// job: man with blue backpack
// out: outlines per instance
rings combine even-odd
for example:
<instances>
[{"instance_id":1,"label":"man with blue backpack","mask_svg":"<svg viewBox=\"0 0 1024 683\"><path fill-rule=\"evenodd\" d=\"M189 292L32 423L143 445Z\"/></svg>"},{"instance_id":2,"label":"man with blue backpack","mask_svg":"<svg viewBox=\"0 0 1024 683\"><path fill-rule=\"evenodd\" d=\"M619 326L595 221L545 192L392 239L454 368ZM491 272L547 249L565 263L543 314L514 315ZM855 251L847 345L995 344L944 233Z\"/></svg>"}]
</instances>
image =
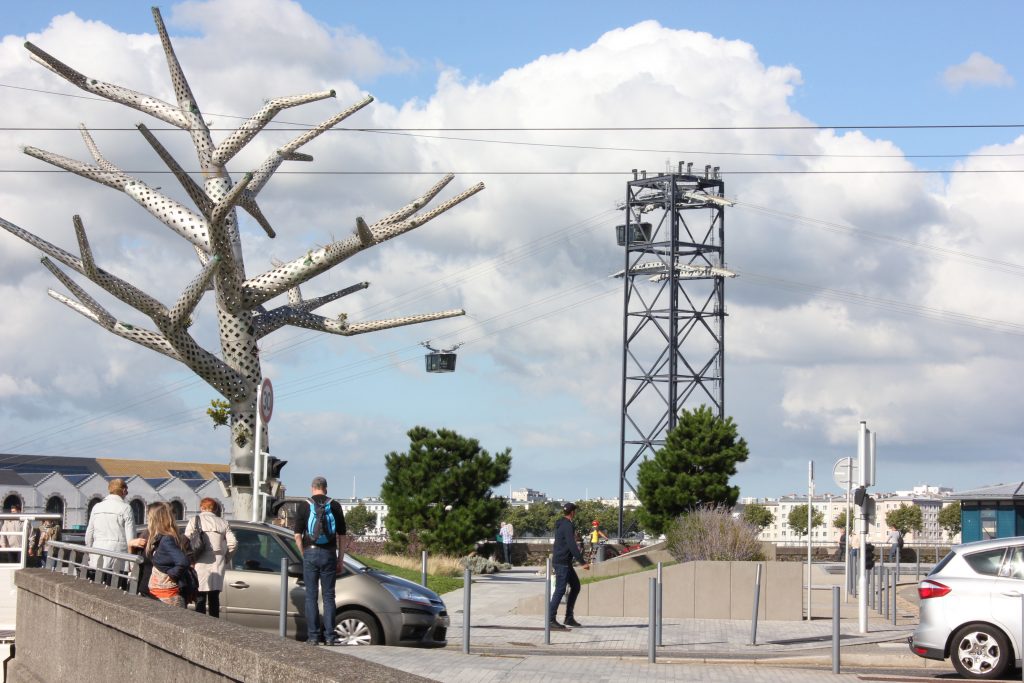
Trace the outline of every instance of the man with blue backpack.
<instances>
[{"instance_id":1,"label":"man with blue backpack","mask_svg":"<svg viewBox=\"0 0 1024 683\"><path fill-rule=\"evenodd\" d=\"M342 570L344 556L348 546L348 539L343 512L339 503L327 497L327 481L323 476L316 476L311 483L311 497L298 508L294 526L295 540L303 555L303 575L305 586L305 611L307 626L307 645L325 644L331 646L339 644L334 630L335 612L335 579ZM323 599L324 611L322 622L319 615L318 600L320 591Z\"/></svg>"}]
</instances>

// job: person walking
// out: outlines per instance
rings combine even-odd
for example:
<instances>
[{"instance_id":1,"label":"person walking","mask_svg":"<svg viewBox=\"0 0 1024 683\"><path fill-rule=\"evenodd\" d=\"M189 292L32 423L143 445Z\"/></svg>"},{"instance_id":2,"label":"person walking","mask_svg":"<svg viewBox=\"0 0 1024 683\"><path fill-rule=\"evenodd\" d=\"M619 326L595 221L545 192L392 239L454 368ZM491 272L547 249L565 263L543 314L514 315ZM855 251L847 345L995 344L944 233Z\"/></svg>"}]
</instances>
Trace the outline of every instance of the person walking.
<instances>
[{"instance_id":1,"label":"person walking","mask_svg":"<svg viewBox=\"0 0 1024 683\"><path fill-rule=\"evenodd\" d=\"M94 506L90 514L85 536L85 545L98 549L127 553L129 539L135 538L134 527L134 519L131 507L125 500L129 490L124 479L114 478L108 484L108 496ZM101 567L117 572L123 571L123 562L106 557L100 562L101 556L90 553L89 566L93 568Z\"/></svg>"},{"instance_id":2,"label":"person walking","mask_svg":"<svg viewBox=\"0 0 1024 683\"><path fill-rule=\"evenodd\" d=\"M186 541L178 532L176 523L168 505L164 503L159 503L150 507L148 515L148 536L145 548L145 555L152 563L152 571L148 584L149 593L163 603L177 607L186 607L186 603L182 595L182 584L190 567L190 561L184 550Z\"/></svg>"},{"instance_id":3,"label":"person walking","mask_svg":"<svg viewBox=\"0 0 1024 683\"><path fill-rule=\"evenodd\" d=\"M327 480L319 475L311 481L311 497L298 507L293 530L297 546L301 549L305 590L305 611L307 631L307 645L317 645L322 641L329 646L339 645L335 631L335 578L342 569L344 557L349 542L343 512L339 503L327 497ZM322 622L318 606L318 598L321 591L324 610Z\"/></svg>"},{"instance_id":4,"label":"person walking","mask_svg":"<svg viewBox=\"0 0 1024 683\"><path fill-rule=\"evenodd\" d=\"M889 561L894 562L898 561L903 542L901 531L891 526L887 538L887 542L890 546L889 553Z\"/></svg>"},{"instance_id":5,"label":"person walking","mask_svg":"<svg viewBox=\"0 0 1024 683\"><path fill-rule=\"evenodd\" d=\"M43 521L36 537L32 553L35 557L39 558L39 566L45 566L47 555L47 543L50 541L59 542L61 538L61 525L59 520L49 519Z\"/></svg>"},{"instance_id":6,"label":"person walking","mask_svg":"<svg viewBox=\"0 0 1024 683\"><path fill-rule=\"evenodd\" d=\"M836 553L834 557L834 561L844 561L846 556L847 535L845 528L841 532Z\"/></svg>"},{"instance_id":7,"label":"person walking","mask_svg":"<svg viewBox=\"0 0 1024 683\"><path fill-rule=\"evenodd\" d=\"M512 524L507 521L503 521L500 528L499 534L501 538L504 556L504 562L511 565L511 547L514 534L514 529Z\"/></svg>"},{"instance_id":8,"label":"person walking","mask_svg":"<svg viewBox=\"0 0 1024 683\"><path fill-rule=\"evenodd\" d=\"M227 560L237 547L237 541L227 522L217 515L217 500L207 497L200 502L200 513L190 520L185 531L185 537L190 540L202 538L202 549L194 556L194 565L198 578L198 593L195 603L195 611L216 618L220 615L220 594L223 589ZM193 549L198 544L190 544Z\"/></svg>"},{"instance_id":9,"label":"person walking","mask_svg":"<svg viewBox=\"0 0 1024 683\"><path fill-rule=\"evenodd\" d=\"M22 521L17 519L6 519L0 526L0 547L16 549L21 547L21 541ZM0 562L15 563L20 561L20 555L16 552L5 552L0 555ZM8 510L9 514L16 515L20 514L21 510L21 506L17 503L13 503Z\"/></svg>"},{"instance_id":10,"label":"person walking","mask_svg":"<svg viewBox=\"0 0 1024 683\"><path fill-rule=\"evenodd\" d=\"M557 630L565 630L567 626L582 626L574 617L574 607L581 588L580 582L573 565L573 560L580 563L585 571L591 567L584 559L576 540L576 535L573 523L577 508L574 503L568 502L563 505L563 516L555 523L552 562L556 580L554 592L549 605L548 616L550 627ZM557 610L568 585L569 592L565 612L564 625L557 621Z\"/></svg>"}]
</instances>

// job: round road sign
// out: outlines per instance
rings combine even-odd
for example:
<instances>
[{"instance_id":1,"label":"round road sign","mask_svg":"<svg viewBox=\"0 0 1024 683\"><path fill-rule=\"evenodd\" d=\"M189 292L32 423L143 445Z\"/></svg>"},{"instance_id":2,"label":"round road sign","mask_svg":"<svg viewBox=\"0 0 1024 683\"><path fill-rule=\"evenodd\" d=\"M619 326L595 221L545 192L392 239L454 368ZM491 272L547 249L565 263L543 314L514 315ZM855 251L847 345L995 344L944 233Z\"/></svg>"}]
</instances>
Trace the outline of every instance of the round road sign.
<instances>
[{"instance_id":1,"label":"round road sign","mask_svg":"<svg viewBox=\"0 0 1024 683\"><path fill-rule=\"evenodd\" d=\"M259 415L264 423L269 423L272 415L274 398L273 397L273 390L271 382L268 378L264 378L260 391L260 398L258 404Z\"/></svg>"},{"instance_id":2,"label":"round road sign","mask_svg":"<svg viewBox=\"0 0 1024 683\"><path fill-rule=\"evenodd\" d=\"M840 489L845 489L849 486L856 485L858 480L858 462L849 457L845 457L837 460L833 468L833 477L836 484Z\"/></svg>"}]
</instances>

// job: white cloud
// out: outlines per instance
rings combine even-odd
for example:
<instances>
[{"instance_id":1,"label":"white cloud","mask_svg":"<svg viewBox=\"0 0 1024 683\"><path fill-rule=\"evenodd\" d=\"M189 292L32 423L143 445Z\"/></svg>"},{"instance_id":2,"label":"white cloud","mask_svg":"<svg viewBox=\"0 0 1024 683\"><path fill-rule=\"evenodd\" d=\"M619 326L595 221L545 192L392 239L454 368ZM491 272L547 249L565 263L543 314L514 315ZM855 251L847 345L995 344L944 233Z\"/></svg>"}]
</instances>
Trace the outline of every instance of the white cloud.
<instances>
[{"instance_id":1,"label":"white cloud","mask_svg":"<svg viewBox=\"0 0 1024 683\"><path fill-rule=\"evenodd\" d=\"M980 86L1009 87L1014 85L1014 80L1005 67L986 55L979 52L974 52L963 62L949 67L943 72L942 79L948 89L955 92L966 86Z\"/></svg>"},{"instance_id":2,"label":"white cloud","mask_svg":"<svg viewBox=\"0 0 1024 683\"><path fill-rule=\"evenodd\" d=\"M372 287L328 306L323 314L350 313L352 321L465 306L468 318L348 339L284 329L260 343L280 400L270 434L276 455L291 460L284 477L299 493L318 472L345 482L354 473L367 494L383 474L383 453L404 447L406 430L416 424L451 427L478 439L490 451L513 448L515 483L571 496L577 483L609 494L617 465L622 331L621 282L607 277L623 266L613 232L630 167L659 171L682 159L663 152L612 152L594 148L692 149L844 156L772 159L773 168L806 174L726 175L726 193L741 201L728 215L727 262L741 277L727 282L727 404L754 449L749 478L739 482L753 494L771 494L785 455L797 445L820 454L853 440L860 418L908 448L907 462L924 461L934 446L981 424L993 434L1012 434L1024 405L999 382L1019 374L1016 340L985 327L940 324L883 303L892 301L995 319L1021 320L1018 277L992 265L905 246L916 240L1005 262L1024 262L1024 243L1014 221L1024 210L1012 176L958 174L946 185L918 174L813 174L822 170L914 170L893 143L860 133L728 130L644 132L597 130L476 135L510 141L579 145L574 149L351 133L329 133L308 146L317 161L285 170L460 171L442 198L484 179L489 189L415 232L361 254L302 288L307 298L366 280ZM795 68L764 65L748 43L646 23L610 32L583 49L546 55L487 82L471 82L445 71L432 97L395 106L373 105L349 121L359 127L575 127L800 125L811 123L790 105L802 77ZM96 456L117 451L214 460L226 457L227 434L211 430L202 412L213 390L168 388L184 376L173 362L118 340L46 297L45 288L63 289L37 266L35 251L0 233L0 295L7 304L0 340L0 429L11 438L111 412L111 416L33 446L41 452L63 452L80 436ZM255 109L265 97L336 87L338 99L288 112L287 121L316 121L359 98L362 78L410 67L405 58L346 28L325 26L292 2L178 4L169 14L172 38L204 113L226 127ZM0 189L0 215L74 252L70 215L82 213L99 264L171 303L198 268L190 249L117 192L63 175L15 174ZM280 235L272 241L244 219L246 268L251 275L351 231L356 216L379 217L406 203L435 182L432 176L280 175L261 194L261 205ZM170 99L166 70L154 35L129 36L67 14L32 40L89 75ZM10 126L129 126L141 116L106 104L28 94L7 114ZM53 75L31 63L17 40L0 44L0 81L69 92ZM97 132L97 141L111 161L127 168L156 169L160 163L135 132ZM463 342L457 374L425 376L418 341ZM16 140L79 158L87 157L75 133L37 132ZM236 179L296 133L267 133L231 166ZM194 332L216 350L211 304L205 301ZM8 168L41 169L11 144L0 149L0 161ZM764 158L728 157L723 172L759 170ZM159 130L158 136L193 165L184 135ZM103 304L135 323L140 316L102 295ZM867 240L829 225L850 225L886 238ZM489 171L553 170L561 175L488 175ZM179 197L170 177L146 177ZM985 151L1021 153L1022 141ZM697 168L721 158L690 154ZM194 31L179 39L176 25Z\"/></svg>"}]
</instances>

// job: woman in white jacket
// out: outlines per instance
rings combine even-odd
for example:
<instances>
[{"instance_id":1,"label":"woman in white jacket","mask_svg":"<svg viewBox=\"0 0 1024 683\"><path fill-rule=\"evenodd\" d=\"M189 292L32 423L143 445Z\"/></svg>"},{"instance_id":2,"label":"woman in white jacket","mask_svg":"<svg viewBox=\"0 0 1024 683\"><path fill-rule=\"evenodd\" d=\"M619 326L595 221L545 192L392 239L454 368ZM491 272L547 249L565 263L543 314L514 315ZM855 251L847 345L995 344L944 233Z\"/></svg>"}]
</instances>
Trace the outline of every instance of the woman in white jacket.
<instances>
[{"instance_id":1,"label":"woman in white jacket","mask_svg":"<svg viewBox=\"0 0 1024 683\"><path fill-rule=\"evenodd\" d=\"M199 592L195 605L195 611L219 618L220 610L219 596L223 586L228 557L233 553L236 547L236 539L227 522L217 515L218 503L214 498L204 498L200 503L200 513L189 522L185 531L186 538L193 539L197 534L196 524L202 530L205 540L203 549L195 559L195 568L199 581Z\"/></svg>"}]
</instances>

